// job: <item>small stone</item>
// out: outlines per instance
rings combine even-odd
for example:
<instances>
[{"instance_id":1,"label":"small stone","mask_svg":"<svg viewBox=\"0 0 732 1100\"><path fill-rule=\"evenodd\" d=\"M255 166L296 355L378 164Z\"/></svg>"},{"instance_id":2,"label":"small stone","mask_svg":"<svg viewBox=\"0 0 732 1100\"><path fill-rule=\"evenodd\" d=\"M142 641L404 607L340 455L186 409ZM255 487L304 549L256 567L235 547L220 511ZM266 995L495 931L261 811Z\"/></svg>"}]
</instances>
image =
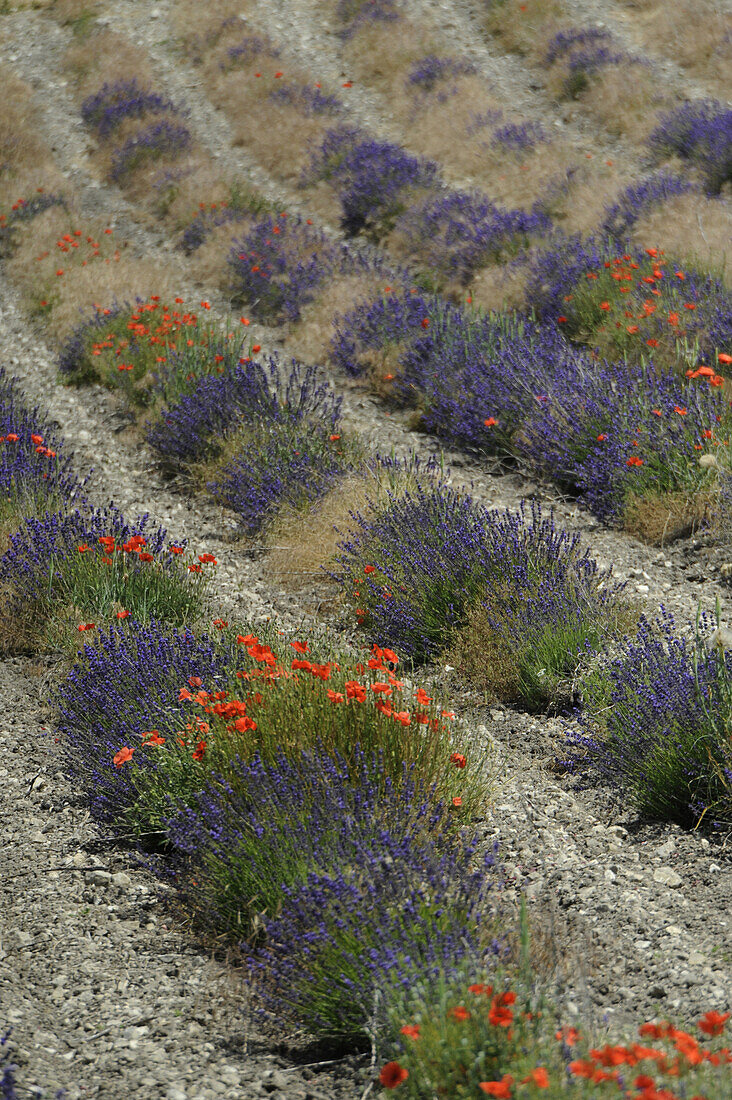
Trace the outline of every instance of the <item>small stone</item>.
<instances>
[{"instance_id":1,"label":"small stone","mask_svg":"<svg viewBox=\"0 0 732 1100\"><path fill-rule=\"evenodd\" d=\"M111 884L118 887L125 887L130 886L132 881L129 875L124 872L117 872L111 875Z\"/></svg>"},{"instance_id":2,"label":"small stone","mask_svg":"<svg viewBox=\"0 0 732 1100\"><path fill-rule=\"evenodd\" d=\"M653 870L653 878L654 882L673 888L679 887L682 883L681 877L670 867L664 865Z\"/></svg>"},{"instance_id":3,"label":"small stone","mask_svg":"<svg viewBox=\"0 0 732 1100\"><path fill-rule=\"evenodd\" d=\"M110 872L96 870L91 872L86 872L86 881L93 885L101 886L105 886L110 884L112 876Z\"/></svg>"}]
</instances>

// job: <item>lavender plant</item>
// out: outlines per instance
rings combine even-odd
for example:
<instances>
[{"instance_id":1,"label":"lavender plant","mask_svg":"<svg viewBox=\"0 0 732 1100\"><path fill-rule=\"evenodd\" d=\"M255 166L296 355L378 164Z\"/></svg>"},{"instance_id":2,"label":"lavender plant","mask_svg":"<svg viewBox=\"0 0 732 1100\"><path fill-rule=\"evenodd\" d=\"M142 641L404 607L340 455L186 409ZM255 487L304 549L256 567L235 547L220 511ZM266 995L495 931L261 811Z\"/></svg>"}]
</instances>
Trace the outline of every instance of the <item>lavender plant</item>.
<instances>
[{"instance_id":1,"label":"lavender plant","mask_svg":"<svg viewBox=\"0 0 732 1100\"><path fill-rule=\"evenodd\" d=\"M172 122L165 118L141 129L131 136L120 146L113 151L109 171L110 182L125 184L132 174L142 166L163 158L176 159L190 147L192 139L190 131L185 125Z\"/></svg>"},{"instance_id":2,"label":"lavender plant","mask_svg":"<svg viewBox=\"0 0 732 1100\"><path fill-rule=\"evenodd\" d=\"M225 60L221 61L219 66L222 71L226 72L238 67L247 66L259 58L276 59L280 57L280 52L269 40L256 35L247 35L235 45L227 48ZM225 21L220 30L236 24Z\"/></svg>"},{"instance_id":3,"label":"lavender plant","mask_svg":"<svg viewBox=\"0 0 732 1100\"><path fill-rule=\"evenodd\" d=\"M408 193L434 189L439 183L437 166L433 162L412 156L399 146L392 143L376 141L351 128L339 128L326 134L322 144L313 155L305 178L309 180L326 179L334 181L337 187L342 210L342 226L350 236L364 232L376 239L383 237L406 207Z\"/></svg>"},{"instance_id":4,"label":"lavender plant","mask_svg":"<svg viewBox=\"0 0 732 1100\"><path fill-rule=\"evenodd\" d=\"M182 107L152 91L139 86L136 77L130 80L122 80L111 84L106 82L98 91L84 100L81 106L81 114L84 124L94 132L98 140L105 142L109 140L122 123L130 119L142 119L152 115L173 115L181 118L189 113Z\"/></svg>"},{"instance_id":5,"label":"lavender plant","mask_svg":"<svg viewBox=\"0 0 732 1100\"><path fill-rule=\"evenodd\" d=\"M563 94L571 98L576 98L588 87L591 76L598 70L606 66L619 64L624 61L634 60L623 53L612 49L614 41L610 31L598 28L580 28L567 31L560 31L551 39L545 57L545 64L550 65L561 63L567 68L563 83Z\"/></svg>"},{"instance_id":6,"label":"lavender plant","mask_svg":"<svg viewBox=\"0 0 732 1100\"><path fill-rule=\"evenodd\" d=\"M453 58L442 58L432 54L413 63L405 80L405 86L409 89L417 89L424 92L430 92L444 82L461 76L474 74L476 70L475 65L465 59Z\"/></svg>"},{"instance_id":7,"label":"lavender plant","mask_svg":"<svg viewBox=\"0 0 732 1100\"><path fill-rule=\"evenodd\" d=\"M585 786L599 781L611 786L645 815L689 827L706 817L706 823L716 828L732 820L732 758L729 733L732 728L732 658L724 646L714 644L715 617L701 614L693 641L681 636L672 615L663 609L655 623L642 619L636 637L624 642L614 657L605 657L583 683L583 709L580 732L566 733L571 752L564 765L578 774Z\"/></svg>"},{"instance_id":8,"label":"lavender plant","mask_svg":"<svg viewBox=\"0 0 732 1100\"><path fill-rule=\"evenodd\" d=\"M411 206L395 221L394 230L409 258L426 266L432 275L443 281L454 281L466 286L479 268L514 255L528 245L531 236L546 234L551 226L551 218L537 206L530 211L501 209L482 194L450 190L431 195Z\"/></svg>"},{"instance_id":9,"label":"lavender plant","mask_svg":"<svg viewBox=\"0 0 732 1100\"><path fill-rule=\"evenodd\" d=\"M578 537L556 529L552 517L543 517L538 506L504 514L491 513L468 498L443 486L429 492L419 487L366 518L357 515L357 532L340 545L337 578L349 594L357 583L363 620L370 636L422 662L449 648L457 633L478 610L485 665L496 663L495 682L505 681L513 695L530 707L543 705L575 667L585 639L611 634L623 609L619 590L580 547ZM504 674L508 663L513 667L510 677ZM374 568L364 575L366 565Z\"/></svg>"},{"instance_id":10,"label":"lavender plant","mask_svg":"<svg viewBox=\"0 0 732 1100\"><path fill-rule=\"evenodd\" d=\"M719 194L724 184L732 179L732 108L716 100L705 99L691 101L662 116L658 126L649 136L649 145L652 152L658 157L678 156L694 165L699 171L710 194Z\"/></svg>"},{"instance_id":11,"label":"lavender plant","mask_svg":"<svg viewBox=\"0 0 732 1100\"><path fill-rule=\"evenodd\" d=\"M264 944L252 954L252 963L263 1008L270 1019L304 1028L317 1037L344 1043L358 1043L383 1031L394 1000L416 982L454 974L467 957L487 967L501 951L490 917L486 917L496 876L495 853L478 856L478 837L444 833L437 838L429 834L440 816L425 791L413 790L407 800L408 781L399 793L374 802L373 781L366 777L362 787L351 794L335 778L335 801L342 803L341 830L333 845L333 857L321 826L315 835L318 844L300 880L283 885L280 913L264 919ZM300 836L310 833L310 814L304 813ZM314 804L316 831L321 809Z\"/></svg>"},{"instance_id":12,"label":"lavender plant","mask_svg":"<svg viewBox=\"0 0 732 1100\"><path fill-rule=\"evenodd\" d=\"M620 193L616 202L606 208L605 217L600 227L601 234L613 240L620 246L625 244L636 222L653 207L661 204L673 197L693 190L693 184L670 171L662 170L648 176L638 184L631 184Z\"/></svg>"},{"instance_id":13,"label":"lavender plant","mask_svg":"<svg viewBox=\"0 0 732 1100\"><path fill-rule=\"evenodd\" d=\"M490 144L494 147L523 153L532 150L537 144L548 143L550 139L539 122L531 121L520 123L507 123L495 129L492 134Z\"/></svg>"},{"instance_id":14,"label":"lavender plant","mask_svg":"<svg viewBox=\"0 0 732 1100\"><path fill-rule=\"evenodd\" d=\"M336 18L340 26L338 33L341 38L346 41L354 37L360 29L370 24L395 22L401 18L396 0L339 0L336 10Z\"/></svg>"},{"instance_id":15,"label":"lavender plant","mask_svg":"<svg viewBox=\"0 0 732 1100\"><path fill-rule=\"evenodd\" d=\"M278 323L298 320L303 305L313 298L319 286L339 269L343 251L322 232L314 229L300 218L291 219L281 213L278 217L268 216L257 222L241 240L234 240L228 261L232 274L236 298L245 301L264 319Z\"/></svg>"},{"instance_id":16,"label":"lavender plant","mask_svg":"<svg viewBox=\"0 0 732 1100\"><path fill-rule=\"evenodd\" d=\"M270 92L269 99L274 103L287 105L293 107L307 117L316 116L323 116L336 117L342 115L345 109L343 103L334 95L322 92L319 88L289 82L280 84Z\"/></svg>"},{"instance_id":17,"label":"lavender plant","mask_svg":"<svg viewBox=\"0 0 732 1100\"><path fill-rule=\"evenodd\" d=\"M119 609L143 622L155 617L178 624L198 615L202 593L201 578L188 574L178 558L185 548L167 549L165 530L159 527L150 530L147 514L129 523L112 504L105 508L83 507L27 519L21 529L9 537L10 545L0 559L0 583L5 584L9 603L3 614L42 631L55 616L68 616L75 631L77 618L96 620L79 624L79 630L93 629L97 618L107 619Z\"/></svg>"},{"instance_id":18,"label":"lavender plant","mask_svg":"<svg viewBox=\"0 0 732 1100\"><path fill-rule=\"evenodd\" d=\"M7 259L12 255L16 247L18 226L31 220L48 209L57 206L66 207L66 200L62 195L39 193L27 199L22 198L13 203L8 214L0 214L0 259Z\"/></svg>"}]
</instances>

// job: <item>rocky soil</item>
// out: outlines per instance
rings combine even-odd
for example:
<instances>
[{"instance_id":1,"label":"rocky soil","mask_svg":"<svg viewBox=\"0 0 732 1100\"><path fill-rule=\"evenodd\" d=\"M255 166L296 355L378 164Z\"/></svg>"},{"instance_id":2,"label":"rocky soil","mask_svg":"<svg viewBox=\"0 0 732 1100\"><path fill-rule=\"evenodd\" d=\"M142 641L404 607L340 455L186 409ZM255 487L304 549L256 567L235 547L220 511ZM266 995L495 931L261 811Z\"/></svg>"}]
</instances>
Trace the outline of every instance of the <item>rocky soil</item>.
<instances>
[{"instance_id":1,"label":"rocky soil","mask_svg":"<svg viewBox=\"0 0 732 1100\"><path fill-rule=\"evenodd\" d=\"M261 1096L343 1100L365 1096L374 1075L369 1054L336 1060L297 1037L267 1035L250 1012L245 979L175 926L157 882L134 852L105 837L89 818L83 798L62 774L50 700L58 663L52 658L0 661L0 843L0 1031L10 1025L19 1083L27 1090L65 1088L69 1099L251 1100ZM666 1013L692 1019L709 1009L727 1010L732 982L732 839L641 821L606 790L575 791L574 781L551 770L568 721L477 703L457 693L454 700L496 776L494 799L481 824L488 842L498 838L511 892L525 891L568 1022L588 1021L614 1035ZM303 622L302 598L274 586L261 561L236 543L229 519L217 508L164 479L150 451L134 436L120 401L101 388L65 389L57 383L54 351L24 317L14 288L0 276L0 362L58 424L81 469L95 468L91 491L100 503L112 499L127 512L148 511L177 538L219 558L211 607L224 616L250 622L274 615L290 626ZM547 487L517 473L501 475L455 454L445 456L454 484L470 484L475 495L494 506L512 506L530 496L556 508L558 522L581 532L597 557L654 611L663 604L691 629L699 600L708 609L718 597L728 620L730 588L719 581L719 569L732 558L732 548L703 537L657 550L605 529ZM84 210L108 216L141 256L167 244L139 224L124 197L94 180L80 124L59 63L69 32L35 11L0 16L0 56L36 89L46 135ZM196 79L164 43L169 1L117 0L103 5L103 18L138 41L156 59L160 90L188 102L192 128L222 164L255 181L295 209L303 198L274 185L243 151L232 149L225 119L207 101ZM332 379L343 394L346 419L379 451L434 453L437 446L340 379ZM273 36L302 44L312 66L329 75L338 69L333 40L307 0L291 0L260 8L273 22ZM446 38L483 60L507 95L532 98L512 59L491 58L474 33L476 14L466 2L448 6L410 0L416 14L429 11L444 20ZM389 121L375 94L359 98L359 119L376 132L389 133ZM181 267L181 291L225 306L210 288L192 285ZM252 327L266 351L281 348L281 333ZM435 670L449 688L451 672ZM344 629L335 612L333 629Z\"/></svg>"}]
</instances>

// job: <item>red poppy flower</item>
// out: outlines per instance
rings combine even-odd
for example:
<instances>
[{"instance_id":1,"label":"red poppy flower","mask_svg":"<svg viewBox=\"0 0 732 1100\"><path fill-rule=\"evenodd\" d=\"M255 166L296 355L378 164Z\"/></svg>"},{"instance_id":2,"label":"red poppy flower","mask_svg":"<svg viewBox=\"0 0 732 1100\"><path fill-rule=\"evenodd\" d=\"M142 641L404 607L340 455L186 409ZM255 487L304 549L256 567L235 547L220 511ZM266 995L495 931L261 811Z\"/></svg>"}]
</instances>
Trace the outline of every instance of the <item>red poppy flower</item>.
<instances>
[{"instance_id":1,"label":"red poppy flower","mask_svg":"<svg viewBox=\"0 0 732 1100\"><path fill-rule=\"evenodd\" d=\"M212 554L208 553L204 553L203 555L199 555L199 561L203 563L211 563L215 565L217 564L217 560Z\"/></svg>"},{"instance_id":2,"label":"red poppy flower","mask_svg":"<svg viewBox=\"0 0 732 1100\"><path fill-rule=\"evenodd\" d=\"M497 425L498 421L494 417L490 417L484 420L484 425L487 427L491 427Z\"/></svg>"},{"instance_id":3,"label":"red poppy flower","mask_svg":"<svg viewBox=\"0 0 732 1100\"><path fill-rule=\"evenodd\" d=\"M391 1089L395 1088L408 1078L408 1071L397 1062L388 1062L381 1070L379 1076L379 1081L384 1088Z\"/></svg>"},{"instance_id":4,"label":"red poppy flower","mask_svg":"<svg viewBox=\"0 0 732 1100\"><path fill-rule=\"evenodd\" d=\"M420 1036L420 1029L419 1025L405 1025L400 1029L400 1033L411 1039L416 1041Z\"/></svg>"},{"instance_id":5,"label":"red poppy flower","mask_svg":"<svg viewBox=\"0 0 732 1100\"><path fill-rule=\"evenodd\" d=\"M532 1083L536 1085L540 1088L548 1088L550 1083L546 1069L543 1067L537 1067L536 1069L532 1070L528 1076L521 1080L521 1084Z\"/></svg>"},{"instance_id":6,"label":"red poppy flower","mask_svg":"<svg viewBox=\"0 0 732 1100\"><path fill-rule=\"evenodd\" d=\"M131 611L127 610L121 610L116 613L117 619L123 619L129 617Z\"/></svg>"},{"instance_id":7,"label":"red poppy flower","mask_svg":"<svg viewBox=\"0 0 732 1100\"><path fill-rule=\"evenodd\" d=\"M459 769L465 768L466 764L466 757L462 754L456 752L451 754L450 761L452 763Z\"/></svg>"},{"instance_id":8,"label":"red poppy flower","mask_svg":"<svg viewBox=\"0 0 732 1100\"><path fill-rule=\"evenodd\" d=\"M511 1086L514 1080L511 1075L504 1075L500 1081L486 1082L479 1083L479 1088L488 1095L499 1100L510 1100L511 1096Z\"/></svg>"},{"instance_id":9,"label":"red poppy flower","mask_svg":"<svg viewBox=\"0 0 732 1100\"><path fill-rule=\"evenodd\" d=\"M116 768L120 768L127 760L131 759L135 750L125 746L113 757L113 762Z\"/></svg>"},{"instance_id":10,"label":"red poppy flower","mask_svg":"<svg viewBox=\"0 0 732 1100\"><path fill-rule=\"evenodd\" d=\"M698 1023L698 1026L701 1031L710 1036L722 1034L726 1022L730 1017L730 1012L722 1014L714 1010L710 1010L705 1015Z\"/></svg>"},{"instance_id":11,"label":"red poppy flower","mask_svg":"<svg viewBox=\"0 0 732 1100\"><path fill-rule=\"evenodd\" d=\"M295 641L290 643L291 647L295 649L298 653L304 654L308 652L308 643L306 642Z\"/></svg>"}]
</instances>

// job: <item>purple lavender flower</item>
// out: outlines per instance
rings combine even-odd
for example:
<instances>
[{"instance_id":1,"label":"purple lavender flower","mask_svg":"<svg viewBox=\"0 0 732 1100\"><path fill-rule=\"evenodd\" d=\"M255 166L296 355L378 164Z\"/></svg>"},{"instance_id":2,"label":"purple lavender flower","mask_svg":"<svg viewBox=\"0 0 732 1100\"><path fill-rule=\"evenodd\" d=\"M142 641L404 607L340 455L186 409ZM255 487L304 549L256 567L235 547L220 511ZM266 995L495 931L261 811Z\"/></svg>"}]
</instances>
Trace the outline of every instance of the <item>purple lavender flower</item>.
<instances>
[{"instance_id":1,"label":"purple lavender flower","mask_svg":"<svg viewBox=\"0 0 732 1100\"><path fill-rule=\"evenodd\" d=\"M464 75L474 74L477 70L472 63L464 59L450 58L442 58L431 55L413 63L407 76L405 83L408 88L415 87L423 91L432 91L437 84Z\"/></svg>"},{"instance_id":2,"label":"purple lavender flower","mask_svg":"<svg viewBox=\"0 0 732 1100\"><path fill-rule=\"evenodd\" d=\"M299 217L291 219L282 214L278 216L269 215L257 222L242 239L233 241L228 263L233 273L238 298L246 302L264 319L277 322L299 319L302 306L312 299L320 284L337 270L342 263L343 249L321 232L311 227Z\"/></svg>"},{"instance_id":3,"label":"purple lavender flower","mask_svg":"<svg viewBox=\"0 0 732 1100\"><path fill-rule=\"evenodd\" d=\"M732 656L705 648L701 637L716 626L712 616L702 616L694 643L681 637L672 615L663 609L655 623L642 619L636 637L625 641L614 657L604 657L583 686L585 712L580 715L580 732L567 732L567 741L572 750L564 766L580 775L583 786L599 782L611 786L644 814L657 819L674 821L686 828L696 824L702 813L709 813L708 824L719 813L732 820L729 786L724 784L710 761L728 775L732 760L724 729L729 720L732 691Z\"/></svg>"},{"instance_id":4,"label":"purple lavender flower","mask_svg":"<svg viewBox=\"0 0 732 1100\"><path fill-rule=\"evenodd\" d=\"M546 143L550 140L540 123L528 121L520 124L508 123L498 128L493 132L490 143L493 148L497 146L507 150L513 150L523 152L531 150L539 143Z\"/></svg>"},{"instance_id":5,"label":"purple lavender flower","mask_svg":"<svg viewBox=\"0 0 732 1100\"><path fill-rule=\"evenodd\" d=\"M663 170L650 175L639 183L630 185L622 191L615 203L607 207L605 218L600 227L601 232L620 244L624 244L636 222L654 206L662 204L670 198L693 190L693 184L670 172Z\"/></svg>"},{"instance_id":6,"label":"purple lavender flower","mask_svg":"<svg viewBox=\"0 0 732 1100\"><path fill-rule=\"evenodd\" d=\"M334 95L323 93L320 89L307 85L300 85L293 83L284 83L279 85L271 91L269 97L273 102L293 107L307 117L316 116L329 116L333 117L343 114L345 109L343 103Z\"/></svg>"},{"instance_id":7,"label":"purple lavender flower","mask_svg":"<svg viewBox=\"0 0 732 1100\"><path fill-rule=\"evenodd\" d=\"M732 179L732 109L716 100L699 100L689 102L662 116L659 125L650 135L649 144L652 152L658 156L677 155L695 165L700 171L710 194L719 194L723 185Z\"/></svg>"},{"instance_id":8,"label":"purple lavender flower","mask_svg":"<svg viewBox=\"0 0 732 1100\"><path fill-rule=\"evenodd\" d=\"M175 158L181 155L191 144L191 135L187 127L163 119L138 131L112 153L109 177L111 181L117 183L122 182L141 165L164 157Z\"/></svg>"},{"instance_id":9,"label":"purple lavender flower","mask_svg":"<svg viewBox=\"0 0 732 1100\"><path fill-rule=\"evenodd\" d=\"M156 754L135 751L135 766L143 768L142 780L136 781L131 769L113 767L113 757L123 745L139 748L143 733L155 728L172 736L188 719L182 705L177 702L179 689L193 676L200 677L207 690L214 691L226 687L233 672L242 667L242 649L220 637L197 636L187 627L175 631L154 620L145 626L127 619L125 625L118 624L96 631L94 645L85 644L58 693L59 731L67 774L85 790L93 819L124 833L129 825L140 828L131 814L139 793L136 782L144 782L145 771L158 769Z\"/></svg>"},{"instance_id":10,"label":"purple lavender flower","mask_svg":"<svg viewBox=\"0 0 732 1100\"><path fill-rule=\"evenodd\" d=\"M361 28L370 24L385 22L395 22L401 18L396 0L339 0L336 10L336 18L341 27L338 34L341 39L346 41L353 37Z\"/></svg>"},{"instance_id":11,"label":"purple lavender flower","mask_svg":"<svg viewBox=\"0 0 732 1100\"><path fill-rule=\"evenodd\" d=\"M81 107L81 113L84 124L94 130L99 141L107 141L118 127L128 119L142 119L149 115L166 114L183 117L188 113L182 107L152 91L141 88L135 78L128 81L122 80L113 84L105 83L98 92L84 100Z\"/></svg>"},{"instance_id":12,"label":"purple lavender flower","mask_svg":"<svg viewBox=\"0 0 732 1100\"><path fill-rule=\"evenodd\" d=\"M420 488L392 502L368 518L357 516L357 532L339 546L337 580L350 592L355 577L359 578L360 604L368 613L367 624L371 638L419 661L428 659L446 648L476 602L485 607L494 630L509 648L529 655L558 621L573 625L573 647L553 655L559 666L544 672L560 675L574 659L584 637L599 637L620 589L599 573L596 564L580 549L578 537L555 529L552 516L543 517L538 506L504 514L491 512L443 485L429 491ZM364 564L376 564L378 581L364 575Z\"/></svg>"},{"instance_id":13,"label":"purple lavender flower","mask_svg":"<svg viewBox=\"0 0 732 1100\"><path fill-rule=\"evenodd\" d=\"M220 68L225 71L229 71L239 65L247 66L257 58L264 57L274 60L280 56L280 51L272 46L270 42L259 36L253 35L247 35L239 43L227 49L227 62L220 63Z\"/></svg>"},{"instance_id":14,"label":"purple lavender flower","mask_svg":"<svg viewBox=\"0 0 732 1100\"><path fill-rule=\"evenodd\" d=\"M307 179L333 179L337 185L342 209L342 226L349 235L367 231L378 237L386 233L405 206L405 191L410 188L434 188L438 183L438 168L433 162L409 155L400 146L367 138L354 129L340 128L326 134L322 144L313 156L306 174Z\"/></svg>"},{"instance_id":15,"label":"purple lavender flower","mask_svg":"<svg viewBox=\"0 0 732 1100\"><path fill-rule=\"evenodd\" d=\"M397 220L394 228L404 242L409 256L423 263L442 278L466 285L478 269L505 256L514 254L527 245L530 235L544 235L551 226L551 219L538 206L530 211L501 209L480 193L443 190L410 207Z\"/></svg>"}]
</instances>

